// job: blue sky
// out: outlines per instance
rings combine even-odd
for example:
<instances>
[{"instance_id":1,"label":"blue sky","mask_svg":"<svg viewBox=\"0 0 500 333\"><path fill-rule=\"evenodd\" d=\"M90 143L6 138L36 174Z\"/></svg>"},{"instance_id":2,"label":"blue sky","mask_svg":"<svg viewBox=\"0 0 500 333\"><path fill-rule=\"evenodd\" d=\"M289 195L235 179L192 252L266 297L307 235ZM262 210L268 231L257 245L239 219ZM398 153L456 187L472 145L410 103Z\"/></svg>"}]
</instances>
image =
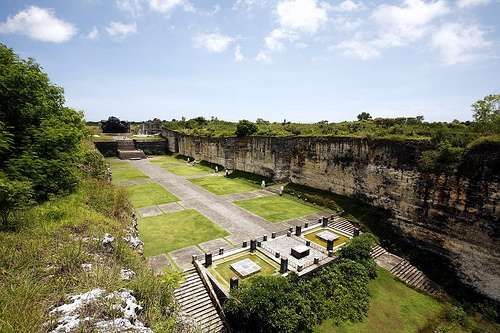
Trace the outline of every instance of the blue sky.
<instances>
[{"instance_id":1,"label":"blue sky","mask_svg":"<svg viewBox=\"0 0 500 333\"><path fill-rule=\"evenodd\" d=\"M423 115L429 121L471 120L470 104L487 94L500 93L500 0L400 0L396 1L242 0L63 0L39 1L2 0L0 4L0 40L23 57L33 57L40 63L53 81L64 87L68 105L84 111L88 120L100 120L112 115L131 120L141 120L157 117L164 119L201 116L231 120L263 118L278 121L285 119L303 122L353 120L362 110L379 117Z\"/></svg>"}]
</instances>

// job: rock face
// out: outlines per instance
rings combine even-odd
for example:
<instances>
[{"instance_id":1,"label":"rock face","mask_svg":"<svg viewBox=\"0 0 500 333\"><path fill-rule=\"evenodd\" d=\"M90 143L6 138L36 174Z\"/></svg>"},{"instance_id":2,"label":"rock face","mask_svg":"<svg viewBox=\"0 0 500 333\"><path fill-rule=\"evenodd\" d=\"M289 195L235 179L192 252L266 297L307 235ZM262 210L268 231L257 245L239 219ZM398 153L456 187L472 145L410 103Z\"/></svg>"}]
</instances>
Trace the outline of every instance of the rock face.
<instances>
[{"instance_id":1,"label":"rock face","mask_svg":"<svg viewBox=\"0 0 500 333\"><path fill-rule=\"evenodd\" d=\"M442 278L440 282L451 279L500 303L500 229L499 225L500 201L500 146L493 144L479 145L466 153L457 170L447 174L422 173L417 167L421 152L431 148L428 143L413 141L398 142L378 139L310 137L270 137L214 138L188 136L164 130L162 134L168 141L169 151L219 164L225 167L254 173L278 180L283 180L360 199L372 205L386 209L390 212L390 216L385 223L399 238L403 250L421 267L432 275Z\"/></svg>"}]
</instances>

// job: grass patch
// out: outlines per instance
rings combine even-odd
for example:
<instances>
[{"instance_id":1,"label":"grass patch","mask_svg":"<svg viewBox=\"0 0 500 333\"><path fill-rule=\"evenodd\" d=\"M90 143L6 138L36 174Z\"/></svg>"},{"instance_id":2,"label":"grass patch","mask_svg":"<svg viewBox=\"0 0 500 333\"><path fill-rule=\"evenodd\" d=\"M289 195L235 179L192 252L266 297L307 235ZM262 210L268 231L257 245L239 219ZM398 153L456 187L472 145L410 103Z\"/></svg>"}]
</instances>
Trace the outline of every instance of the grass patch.
<instances>
[{"instance_id":1,"label":"grass patch","mask_svg":"<svg viewBox=\"0 0 500 333\"><path fill-rule=\"evenodd\" d=\"M202 165L198 164L194 165L189 165L186 161L181 158L177 156L169 155L163 155L155 158L151 160L152 163L157 165L161 167L170 172L179 176L200 176L207 175L215 171L207 165Z\"/></svg>"},{"instance_id":2,"label":"grass patch","mask_svg":"<svg viewBox=\"0 0 500 333\"><path fill-rule=\"evenodd\" d=\"M144 242L144 255L151 256L171 252L171 251L229 235L226 231L199 213L195 210L190 209L158 216L140 219L139 224L140 237Z\"/></svg>"},{"instance_id":3,"label":"grass patch","mask_svg":"<svg viewBox=\"0 0 500 333\"><path fill-rule=\"evenodd\" d=\"M220 195L238 193L245 192L254 191L260 187L252 182L245 179L236 178L230 179L231 178L210 176L207 177L191 179L191 182L206 189L207 190L215 194Z\"/></svg>"},{"instance_id":4,"label":"grass patch","mask_svg":"<svg viewBox=\"0 0 500 333\"><path fill-rule=\"evenodd\" d=\"M334 247L336 247L345 243L349 241L350 239L340 233L335 231L328 228L320 228L306 233L305 232L304 237L307 239L315 243L324 248L328 247L327 246L327 242L317 236L318 233L325 230L330 231L336 234L339 238L335 240L334 241Z\"/></svg>"},{"instance_id":5,"label":"grass patch","mask_svg":"<svg viewBox=\"0 0 500 333\"><path fill-rule=\"evenodd\" d=\"M172 202L178 201L178 198L169 192L165 190L162 186L156 183L145 183L147 184L134 185L127 188L129 195L130 200L133 206L137 208L150 206L162 204Z\"/></svg>"},{"instance_id":6,"label":"grass patch","mask_svg":"<svg viewBox=\"0 0 500 333\"><path fill-rule=\"evenodd\" d=\"M274 263L258 252L252 253L243 252L226 258L221 262L216 262L208 269L220 283L229 289L229 282L231 277L235 276L239 278L241 282L245 283L252 277L259 275L266 276L276 274L278 273L279 269L278 265ZM262 268L260 271L247 277L242 277L229 266L229 265L245 259L250 259Z\"/></svg>"},{"instance_id":7,"label":"grass patch","mask_svg":"<svg viewBox=\"0 0 500 333\"><path fill-rule=\"evenodd\" d=\"M314 332L321 333L355 333L390 332L395 333L418 332L426 327L427 323L439 317L444 307L443 304L431 297L416 291L408 287L404 284L394 279L390 273L380 268L378 270L378 277L369 283L369 290L371 297L370 307L367 318L362 323L350 323L344 324L338 327L334 326L331 321L325 321L319 326L315 328Z\"/></svg>"},{"instance_id":8,"label":"grass patch","mask_svg":"<svg viewBox=\"0 0 500 333\"><path fill-rule=\"evenodd\" d=\"M292 198L282 197L273 195L253 199L236 201L235 204L267 220L271 222L279 222L291 219L309 215L320 210L312 205L304 203Z\"/></svg>"},{"instance_id":9,"label":"grass patch","mask_svg":"<svg viewBox=\"0 0 500 333\"><path fill-rule=\"evenodd\" d=\"M111 165L113 183L116 184L131 180L144 179L149 178L139 170L129 163L128 162L116 159L107 159L107 162Z\"/></svg>"}]
</instances>

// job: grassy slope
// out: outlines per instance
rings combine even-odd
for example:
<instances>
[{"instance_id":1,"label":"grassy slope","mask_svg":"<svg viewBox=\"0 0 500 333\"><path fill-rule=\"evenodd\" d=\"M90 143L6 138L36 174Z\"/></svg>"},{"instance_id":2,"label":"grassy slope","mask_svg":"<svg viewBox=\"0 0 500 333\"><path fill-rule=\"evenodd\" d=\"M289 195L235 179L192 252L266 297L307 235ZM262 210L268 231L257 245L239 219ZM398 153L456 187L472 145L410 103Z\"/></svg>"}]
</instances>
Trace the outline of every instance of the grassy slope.
<instances>
[{"instance_id":1,"label":"grassy slope","mask_svg":"<svg viewBox=\"0 0 500 333\"><path fill-rule=\"evenodd\" d=\"M117 290L123 287L132 289L145 308L140 318L153 327L170 327L173 319L160 310L160 303L167 307L170 303L171 291L159 279L155 279L147 269L144 259L129 248L122 238L130 225L129 204L124 191L114 189L110 184L94 181L87 181L80 188L77 193L51 201L33 208L18 216L19 230L14 232L0 232L0 332L25 332L44 331L41 326L49 319L48 310L57 304L69 294L83 292L99 287L111 291ZM100 242L105 232L115 236L115 251L109 254L103 252ZM129 282L121 281L120 270L124 266L137 272L137 277ZM90 273L84 272L80 265L84 263L92 263L94 268Z\"/></svg>"},{"instance_id":2,"label":"grassy slope","mask_svg":"<svg viewBox=\"0 0 500 333\"><path fill-rule=\"evenodd\" d=\"M196 178L191 180L194 184L198 185L215 194L220 195L253 191L257 190L259 187L254 183L245 179L239 178L234 178L232 179L224 177L219 177L209 176L211 177Z\"/></svg>"},{"instance_id":3,"label":"grassy slope","mask_svg":"<svg viewBox=\"0 0 500 333\"><path fill-rule=\"evenodd\" d=\"M312 205L304 203L294 199L277 196L268 196L246 200L236 201L235 204L257 215L258 215L271 222L279 222L287 220L312 214L318 211L318 208Z\"/></svg>"},{"instance_id":4,"label":"grassy slope","mask_svg":"<svg viewBox=\"0 0 500 333\"><path fill-rule=\"evenodd\" d=\"M213 239L228 236L227 232L196 211L194 210L184 210L182 211L146 218L142 218L139 223L140 238L145 242L145 249L144 254L147 256L157 255L163 253L167 253L174 250L204 242Z\"/></svg>"},{"instance_id":5,"label":"grassy slope","mask_svg":"<svg viewBox=\"0 0 500 333\"><path fill-rule=\"evenodd\" d=\"M178 198L169 192L165 190L162 186L156 183L147 183L145 184L135 185L127 187L127 190L129 194L130 200L134 207L138 208L162 204L172 202L178 201Z\"/></svg>"},{"instance_id":6,"label":"grassy slope","mask_svg":"<svg viewBox=\"0 0 500 333\"><path fill-rule=\"evenodd\" d=\"M339 327L332 326L331 322L327 321L315 329L315 332L344 333L358 333L385 332L402 333L417 332L426 326L429 320L432 320L439 316L444 306L438 301L431 297L418 292L397 281L385 270L379 269L377 278L369 284L369 289L371 297L370 309L367 318L363 323L346 324Z\"/></svg>"}]
</instances>

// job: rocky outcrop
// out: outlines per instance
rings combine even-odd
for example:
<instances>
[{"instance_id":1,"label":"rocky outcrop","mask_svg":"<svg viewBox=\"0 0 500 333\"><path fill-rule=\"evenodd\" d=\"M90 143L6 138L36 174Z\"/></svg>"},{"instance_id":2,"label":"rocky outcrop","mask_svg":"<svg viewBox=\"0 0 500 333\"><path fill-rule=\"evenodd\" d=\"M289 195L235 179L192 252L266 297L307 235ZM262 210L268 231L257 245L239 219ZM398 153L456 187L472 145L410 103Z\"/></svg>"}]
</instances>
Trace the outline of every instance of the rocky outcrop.
<instances>
[{"instance_id":1,"label":"rocky outcrop","mask_svg":"<svg viewBox=\"0 0 500 333\"><path fill-rule=\"evenodd\" d=\"M481 144L466 153L457 169L452 172L440 174L422 172L417 165L422 152L432 148L429 143L417 141L396 141L341 137L270 137L214 138L189 136L164 130L163 134L171 151L222 165L227 168L254 173L278 180L283 180L360 199L390 212L390 218L383 222L385 231L389 227L398 237L400 249L431 276L441 278L440 282L458 281L461 286L467 287L500 303L500 234L499 230L500 194L500 146L496 144Z\"/></svg>"}]
</instances>

